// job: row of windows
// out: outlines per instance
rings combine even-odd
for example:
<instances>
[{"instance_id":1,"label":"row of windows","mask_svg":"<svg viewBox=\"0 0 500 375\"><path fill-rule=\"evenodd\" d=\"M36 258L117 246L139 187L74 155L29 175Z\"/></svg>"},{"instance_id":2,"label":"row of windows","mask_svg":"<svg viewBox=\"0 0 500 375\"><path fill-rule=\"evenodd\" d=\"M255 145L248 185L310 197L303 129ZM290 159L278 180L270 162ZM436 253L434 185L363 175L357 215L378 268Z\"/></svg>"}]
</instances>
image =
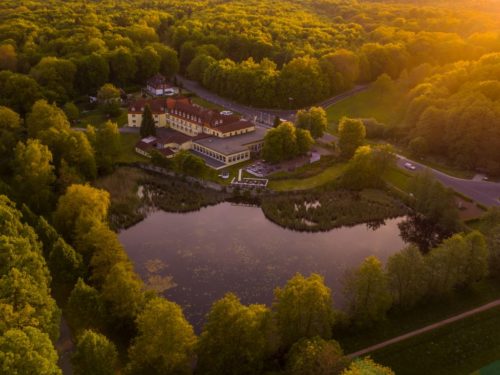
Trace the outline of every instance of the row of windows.
<instances>
[{"instance_id":1,"label":"row of windows","mask_svg":"<svg viewBox=\"0 0 500 375\"><path fill-rule=\"evenodd\" d=\"M232 136L243 134L250 132L253 129L247 128L246 129L235 131L229 133L225 133L224 132L223 137L227 137Z\"/></svg>"},{"instance_id":2,"label":"row of windows","mask_svg":"<svg viewBox=\"0 0 500 375\"><path fill-rule=\"evenodd\" d=\"M194 150L195 150L211 157L214 159L221 161L225 163L226 161L226 157L212 151L196 144L193 145Z\"/></svg>"},{"instance_id":3,"label":"row of windows","mask_svg":"<svg viewBox=\"0 0 500 375\"><path fill-rule=\"evenodd\" d=\"M229 161L228 162L230 163L238 161L247 159L249 156L249 155L246 151L245 153L239 154L233 157L229 157Z\"/></svg>"},{"instance_id":4,"label":"row of windows","mask_svg":"<svg viewBox=\"0 0 500 375\"><path fill-rule=\"evenodd\" d=\"M180 111L174 109L173 111L172 109L172 113L183 117L197 122L201 122L201 118L197 117L193 115L190 115Z\"/></svg>"},{"instance_id":5,"label":"row of windows","mask_svg":"<svg viewBox=\"0 0 500 375\"><path fill-rule=\"evenodd\" d=\"M193 149L204 154L222 162L227 163L231 163L248 159L250 155L249 156L249 152L246 152L238 154L234 156L227 157L214 152L202 146L197 145L199 144L193 144Z\"/></svg>"}]
</instances>

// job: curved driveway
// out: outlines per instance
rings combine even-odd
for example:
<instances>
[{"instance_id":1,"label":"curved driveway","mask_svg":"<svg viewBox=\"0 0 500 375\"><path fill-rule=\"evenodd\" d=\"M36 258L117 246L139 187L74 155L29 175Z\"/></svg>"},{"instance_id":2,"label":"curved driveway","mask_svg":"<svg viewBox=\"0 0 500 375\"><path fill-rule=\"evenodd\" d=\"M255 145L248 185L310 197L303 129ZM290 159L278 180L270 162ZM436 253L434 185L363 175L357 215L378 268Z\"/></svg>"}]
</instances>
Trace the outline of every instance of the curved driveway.
<instances>
[{"instance_id":1,"label":"curved driveway","mask_svg":"<svg viewBox=\"0 0 500 375\"><path fill-rule=\"evenodd\" d=\"M488 207L495 206L500 206L500 183L463 179L451 176L432 168L426 166L422 164L406 158L400 155L397 155L398 160L397 162L399 167L405 168L404 164L409 161L416 167L415 171L408 171L412 173L425 170L429 171L444 185L474 200L479 203Z\"/></svg>"},{"instance_id":2,"label":"curved driveway","mask_svg":"<svg viewBox=\"0 0 500 375\"><path fill-rule=\"evenodd\" d=\"M428 170L444 185L468 197L485 206L500 206L500 183L462 179L451 176L412 160L397 154L399 167L404 168L404 163L409 161L416 167L416 171ZM240 104L228 99L219 96L202 87L199 83L189 80L178 75L176 80L182 83L183 87L193 92L202 98L206 100L238 113L252 120L263 127L271 127L275 116L292 121L297 110L281 110L256 108ZM328 99L318 104L321 107L326 108L367 89L369 85L360 85L348 91ZM136 129L121 128L120 132L136 132ZM336 138L333 136L329 136L328 142Z\"/></svg>"},{"instance_id":3,"label":"curved driveway","mask_svg":"<svg viewBox=\"0 0 500 375\"><path fill-rule=\"evenodd\" d=\"M275 116L288 120L292 120L296 113L296 110L263 109L240 104L226 98L224 98L204 88L196 81L189 80L181 76L177 75L177 82L181 82L184 88L194 93L203 99L231 110L260 123L267 126L272 125ZM352 89L336 96L327 99L317 104L325 109L334 104L355 94L367 89L369 85L359 85Z\"/></svg>"}]
</instances>

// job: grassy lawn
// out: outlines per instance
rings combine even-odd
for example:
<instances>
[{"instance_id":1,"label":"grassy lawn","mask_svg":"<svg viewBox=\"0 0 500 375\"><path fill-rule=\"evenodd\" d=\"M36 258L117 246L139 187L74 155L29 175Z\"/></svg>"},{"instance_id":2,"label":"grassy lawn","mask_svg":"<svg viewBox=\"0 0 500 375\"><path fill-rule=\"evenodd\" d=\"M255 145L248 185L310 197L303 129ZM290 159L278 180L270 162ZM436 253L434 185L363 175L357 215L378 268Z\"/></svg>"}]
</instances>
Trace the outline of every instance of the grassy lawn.
<instances>
[{"instance_id":1,"label":"grassy lawn","mask_svg":"<svg viewBox=\"0 0 500 375\"><path fill-rule=\"evenodd\" d=\"M222 185L229 185L231 182L233 178L237 178L239 173L239 169L244 169L255 162L255 160L247 160L247 161L230 166L219 171L217 171L217 179L215 180L214 181ZM227 179L223 179L219 177L218 176L218 175L223 173L224 172L229 172L229 178ZM250 175L247 171L243 171L243 177L256 177L251 175Z\"/></svg>"},{"instance_id":2,"label":"grassy lawn","mask_svg":"<svg viewBox=\"0 0 500 375\"><path fill-rule=\"evenodd\" d=\"M373 327L355 332L339 332L333 336L341 343L345 353L351 353L420 328L482 305L500 298L500 281L488 279L478 283L467 290L458 291L447 296L440 297L439 299L429 300L425 303L419 305L408 311L390 313L387 319ZM397 349L401 342L380 350L382 352L404 354ZM406 358L406 367L412 367L408 365L416 361ZM422 352L422 356L415 356L419 360L427 355ZM425 370L419 374L428 374ZM401 373L395 368L397 375ZM435 364L440 361L435 359ZM457 341L457 345L463 344ZM392 363L386 362L392 367ZM500 359L500 350L498 354Z\"/></svg>"},{"instance_id":3,"label":"grassy lawn","mask_svg":"<svg viewBox=\"0 0 500 375\"><path fill-rule=\"evenodd\" d=\"M224 109L223 107L214 103L208 101L202 98L196 96L192 96L194 97L191 97L191 101L195 104L197 104L203 107L220 111Z\"/></svg>"},{"instance_id":4,"label":"grassy lawn","mask_svg":"<svg viewBox=\"0 0 500 375\"><path fill-rule=\"evenodd\" d=\"M84 112L83 111L80 115L78 126L81 127L85 127L90 124L91 125L98 127L105 123L106 121L110 120L117 123L118 126L121 127L127 124L128 119L126 110L122 109L121 113L118 117L114 117L109 119L98 109Z\"/></svg>"},{"instance_id":5,"label":"grassy lawn","mask_svg":"<svg viewBox=\"0 0 500 375\"><path fill-rule=\"evenodd\" d=\"M397 188L407 193L409 189L409 183L411 176L406 172L398 167L394 166L387 171L384 176L385 181Z\"/></svg>"},{"instance_id":6,"label":"grassy lawn","mask_svg":"<svg viewBox=\"0 0 500 375\"><path fill-rule=\"evenodd\" d=\"M279 191L300 190L304 190L314 188L325 184L333 180L339 176L343 172L345 168L345 164L338 163L326 168L322 171L316 175L306 178L298 179L271 180L269 184L269 188L273 190Z\"/></svg>"},{"instance_id":7,"label":"grassy lawn","mask_svg":"<svg viewBox=\"0 0 500 375\"><path fill-rule=\"evenodd\" d=\"M140 134L122 133L121 136L121 147L120 154L118 162L121 163L147 162L149 162L149 159L143 156L136 153L135 150L135 145L140 138Z\"/></svg>"},{"instance_id":8,"label":"grassy lawn","mask_svg":"<svg viewBox=\"0 0 500 375\"><path fill-rule=\"evenodd\" d=\"M329 131L333 133L336 129L336 125L343 116L358 118L374 118L383 123L390 125L394 124L400 119L401 105L397 104L401 102L401 93L396 90L393 92L383 92L375 86L373 86L367 90L352 96L335 104L327 109L327 113L329 124Z\"/></svg>"},{"instance_id":9,"label":"grassy lawn","mask_svg":"<svg viewBox=\"0 0 500 375\"><path fill-rule=\"evenodd\" d=\"M389 366L399 375L418 375L422 374L431 375L466 375L500 358L500 307L472 316L461 321L455 322L431 332L415 337L380 350L371 355L376 361Z\"/></svg>"}]
</instances>

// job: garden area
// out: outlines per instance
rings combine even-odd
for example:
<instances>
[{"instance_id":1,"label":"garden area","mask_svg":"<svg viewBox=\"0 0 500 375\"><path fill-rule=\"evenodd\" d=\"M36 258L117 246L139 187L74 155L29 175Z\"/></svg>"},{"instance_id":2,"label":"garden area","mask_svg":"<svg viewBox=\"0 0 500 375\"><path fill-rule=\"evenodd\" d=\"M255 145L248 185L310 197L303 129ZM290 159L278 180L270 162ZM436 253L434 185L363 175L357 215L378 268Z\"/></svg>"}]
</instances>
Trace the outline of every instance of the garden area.
<instances>
[{"instance_id":1,"label":"garden area","mask_svg":"<svg viewBox=\"0 0 500 375\"><path fill-rule=\"evenodd\" d=\"M320 189L297 193L283 193L276 195L270 195L263 198L261 208L268 219L285 228L302 231L327 231L337 227L354 225L364 223L377 223L389 218L399 217L408 213L408 209L400 202L379 190L366 190L359 192L344 191L327 189Z\"/></svg>"}]
</instances>

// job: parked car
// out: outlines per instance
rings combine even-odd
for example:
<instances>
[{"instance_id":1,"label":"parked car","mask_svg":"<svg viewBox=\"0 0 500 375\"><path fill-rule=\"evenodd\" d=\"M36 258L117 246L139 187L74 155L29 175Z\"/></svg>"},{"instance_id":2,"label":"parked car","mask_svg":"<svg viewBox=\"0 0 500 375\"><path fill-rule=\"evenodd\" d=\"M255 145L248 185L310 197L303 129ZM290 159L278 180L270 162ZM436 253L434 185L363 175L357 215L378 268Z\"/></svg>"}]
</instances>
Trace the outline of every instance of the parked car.
<instances>
[{"instance_id":1,"label":"parked car","mask_svg":"<svg viewBox=\"0 0 500 375\"><path fill-rule=\"evenodd\" d=\"M416 170L416 166L409 162L406 162L404 165L404 167L408 169L414 171L412 170Z\"/></svg>"}]
</instances>

